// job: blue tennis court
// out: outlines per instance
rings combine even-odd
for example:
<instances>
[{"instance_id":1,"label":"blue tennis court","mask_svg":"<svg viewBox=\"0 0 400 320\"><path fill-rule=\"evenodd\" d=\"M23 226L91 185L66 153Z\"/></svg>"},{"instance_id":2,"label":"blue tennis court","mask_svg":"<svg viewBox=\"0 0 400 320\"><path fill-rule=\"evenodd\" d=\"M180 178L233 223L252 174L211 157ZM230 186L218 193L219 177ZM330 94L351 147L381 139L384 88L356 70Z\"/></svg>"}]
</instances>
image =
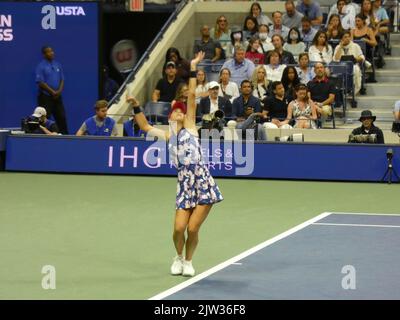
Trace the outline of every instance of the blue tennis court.
<instances>
[{"instance_id":1,"label":"blue tennis court","mask_svg":"<svg viewBox=\"0 0 400 320\"><path fill-rule=\"evenodd\" d=\"M400 215L349 213L323 213L217 266L179 285L157 295L150 299L170 299L174 300L199 299L244 299L400 299Z\"/></svg>"}]
</instances>

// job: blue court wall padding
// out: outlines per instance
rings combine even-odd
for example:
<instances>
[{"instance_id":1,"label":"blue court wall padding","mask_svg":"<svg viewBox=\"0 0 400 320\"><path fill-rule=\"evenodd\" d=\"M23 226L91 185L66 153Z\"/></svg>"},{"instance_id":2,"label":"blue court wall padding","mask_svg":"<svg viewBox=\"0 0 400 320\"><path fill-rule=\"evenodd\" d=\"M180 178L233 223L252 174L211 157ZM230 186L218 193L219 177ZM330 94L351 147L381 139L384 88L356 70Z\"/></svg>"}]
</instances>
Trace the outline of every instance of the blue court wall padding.
<instances>
[{"instance_id":1,"label":"blue court wall padding","mask_svg":"<svg viewBox=\"0 0 400 320\"><path fill-rule=\"evenodd\" d=\"M74 133L85 119L94 113L93 106L98 98L99 84L99 18L98 2L5 2L1 1L0 7L0 127L15 127L20 125L21 119L32 113L37 104L37 86L35 82L35 68L42 59L41 47L47 45L53 48L55 52L55 60L61 63L65 77L65 83L63 97L69 131ZM7 29L7 37L3 36ZM8 34L12 33L12 39Z\"/></svg>"},{"instance_id":2,"label":"blue court wall padding","mask_svg":"<svg viewBox=\"0 0 400 320\"><path fill-rule=\"evenodd\" d=\"M282 179L317 180L348 181L380 181L385 173L388 163L386 153L389 147L394 151L393 166L400 174L400 147L387 145L320 144L284 142L277 142L249 144L240 143L230 144L226 141L225 144L205 145L203 149L203 157L213 175L219 177L265 178ZM150 141L125 138L98 138L92 137L12 135L7 138L6 151L6 170L13 171L80 173L143 175L176 175L176 168L168 162L167 147L164 142L155 143ZM394 175L392 181L396 181Z\"/></svg>"}]
</instances>

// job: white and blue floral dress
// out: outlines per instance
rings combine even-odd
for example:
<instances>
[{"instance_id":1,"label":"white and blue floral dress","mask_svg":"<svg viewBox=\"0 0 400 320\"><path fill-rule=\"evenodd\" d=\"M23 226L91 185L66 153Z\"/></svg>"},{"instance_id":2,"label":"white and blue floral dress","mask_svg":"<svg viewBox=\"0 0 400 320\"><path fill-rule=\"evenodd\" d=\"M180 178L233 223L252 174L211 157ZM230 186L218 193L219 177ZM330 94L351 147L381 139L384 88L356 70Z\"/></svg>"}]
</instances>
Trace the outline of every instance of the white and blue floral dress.
<instances>
[{"instance_id":1,"label":"white and blue floral dress","mask_svg":"<svg viewBox=\"0 0 400 320\"><path fill-rule=\"evenodd\" d=\"M170 158L174 161L178 171L178 178L176 200L176 209L190 209L200 205L214 204L223 200L222 194L210 173L202 158L201 150L198 135L197 137L184 128L179 131L177 136L172 136L169 141Z\"/></svg>"}]
</instances>

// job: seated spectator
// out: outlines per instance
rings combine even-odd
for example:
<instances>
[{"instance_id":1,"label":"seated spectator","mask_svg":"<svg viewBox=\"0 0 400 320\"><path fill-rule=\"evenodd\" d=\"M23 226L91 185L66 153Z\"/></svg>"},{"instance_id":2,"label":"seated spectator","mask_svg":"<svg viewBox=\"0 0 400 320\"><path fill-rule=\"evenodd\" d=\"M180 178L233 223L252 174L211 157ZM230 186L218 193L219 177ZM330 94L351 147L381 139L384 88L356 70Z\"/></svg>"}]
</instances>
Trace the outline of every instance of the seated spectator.
<instances>
[{"instance_id":1,"label":"seated spectator","mask_svg":"<svg viewBox=\"0 0 400 320\"><path fill-rule=\"evenodd\" d=\"M207 79L204 70L200 69L198 69L196 77L197 84L195 92L196 102L196 104L199 104L201 98L206 97L208 96Z\"/></svg>"},{"instance_id":2,"label":"seated spectator","mask_svg":"<svg viewBox=\"0 0 400 320\"><path fill-rule=\"evenodd\" d=\"M301 21L301 26L302 24L300 31L301 37L306 44L306 45L311 43L313 40L317 32L317 30L313 28L312 27L310 19L308 17L304 16Z\"/></svg>"},{"instance_id":3,"label":"seated spectator","mask_svg":"<svg viewBox=\"0 0 400 320\"><path fill-rule=\"evenodd\" d=\"M267 78L266 76L266 72L264 66L261 65L256 67L254 71L251 79L253 88L253 96L254 96L260 100L261 107L263 107L263 102L265 98L269 95L269 88L270 82Z\"/></svg>"},{"instance_id":4,"label":"seated spectator","mask_svg":"<svg viewBox=\"0 0 400 320\"><path fill-rule=\"evenodd\" d=\"M226 56L227 46L231 39L230 40L231 31L228 26L228 22L226 17L224 15L220 15L217 19L215 26L215 27L211 28L210 33L211 36L214 40L219 42L223 51L222 57Z\"/></svg>"},{"instance_id":5,"label":"seated spectator","mask_svg":"<svg viewBox=\"0 0 400 320\"><path fill-rule=\"evenodd\" d=\"M231 73L231 80L239 86L243 80L250 79L253 73L255 66L253 62L245 58L245 48L242 46L235 47L234 58L227 61L223 64L222 68L228 68Z\"/></svg>"},{"instance_id":6,"label":"seated spectator","mask_svg":"<svg viewBox=\"0 0 400 320\"><path fill-rule=\"evenodd\" d=\"M318 62L314 66L315 73L316 75L314 79L310 81L307 85L309 92L309 96L315 103L318 117L319 115L324 121L327 117L332 115L333 110L332 105L335 100L335 87L333 83L329 79L326 74L325 68L322 63Z\"/></svg>"},{"instance_id":7,"label":"seated spectator","mask_svg":"<svg viewBox=\"0 0 400 320\"><path fill-rule=\"evenodd\" d=\"M328 42L327 34L323 31L319 30L321 31L318 31L308 51L309 56L311 61L317 62L321 62L325 64L329 64L332 60L333 56L333 51L331 46Z\"/></svg>"},{"instance_id":8,"label":"seated spectator","mask_svg":"<svg viewBox=\"0 0 400 320\"><path fill-rule=\"evenodd\" d=\"M373 13L375 18L375 21L377 32L381 34L385 34L389 32L390 19L385 8L382 7L382 1L380 0L375 0L372 5L373 9Z\"/></svg>"},{"instance_id":9,"label":"seated spectator","mask_svg":"<svg viewBox=\"0 0 400 320\"><path fill-rule=\"evenodd\" d=\"M292 28L289 32L287 39L287 42L283 45L283 50L289 52L293 55L295 62L298 63L298 58L299 54L305 52L306 50L306 45L302 41L300 33L298 29L296 28Z\"/></svg>"},{"instance_id":10,"label":"seated spectator","mask_svg":"<svg viewBox=\"0 0 400 320\"><path fill-rule=\"evenodd\" d=\"M47 112L45 108L41 107L36 107L33 114L25 119L24 118L22 130L26 133L35 134L58 135L59 130L55 122L47 118Z\"/></svg>"},{"instance_id":11,"label":"seated spectator","mask_svg":"<svg viewBox=\"0 0 400 320\"><path fill-rule=\"evenodd\" d=\"M286 12L283 15L282 19L283 21L283 25L289 28L290 29L295 28L299 29L301 26L301 19L302 19L304 15L297 10L296 9L295 5L293 0L287 0L285 3L285 8Z\"/></svg>"},{"instance_id":12,"label":"seated spectator","mask_svg":"<svg viewBox=\"0 0 400 320\"><path fill-rule=\"evenodd\" d=\"M373 122L376 120L376 116L373 116L371 110L363 110L359 119L362 123L361 127L355 128L350 135L348 142L351 143L371 143L384 144L384 136L382 130L374 125Z\"/></svg>"},{"instance_id":13,"label":"seated spectator","mask_svg":"<svg viewBox=\"0 0 400 320\"><path fill-rule=\"evenodd\" d=\"M361 8L359 14L360 14L366 17L366 24L367 26L372 28L375 32L377 32L375 18L373 11L372 3L371 0L363 0L361 4Z\"/></svg>"},{"instance_id":14,"label":"seated spectator","mask_svg":"<svg viewBox=\"0 0 400 320\"><path fill-rule=\"evenodd\" d=\"M249 43L246 51L245 58L246 58L252 61L255 65L264 64L264 58L265 60L264 54L259 52L260 44L260 42L258 38L254 37L249 40Z\"/></svg>"},{"instance_id":15,"label":"seated spectator","mask_svg":"<svg viewBox=\"0 0 400 320\"><path fill-rule=\"evenodd\" d=\"M267 79L271 81L281 81L282 77L283 71L286 67L286 65L285 64L281 64L281 55L278 51L274 50L270 51L267 57L267 64L264 66L266 71Z\"/></svg>"},{"instance_id":16,"label":"seated spectator","mask_svg":"<svg viewBox=\"0 0 400 320\"><path fill-rule=\"evenodd\" d=\"M328 18L327 27L327 33L328 41L331 40L340 40L344 32L344 30L340 20L340 16L337 14L333 14Z\"/></svg>"},{"instance_id":17,"label":"seated spectator","mask_svg":"<svg viewBox=\"0 0 400 320\"><path fill-rule=\"evenodd\" d=\"M108 105L107 101L103 100L98 100L95 105L95 116L91 117L84 121L84 122L79 129L76 134L78 136L88 135L97 136L117 136L118 133L115 121L111 118L107 116L107 111Z\"/></svg>"},{"instance_id":18,"label":"seated spectator","mask_svg":"<svg viewBox=\"0 0 400 320\"><path fill-rule=\"evenodd\" d=\"M259 3L255 2L253 2L250 9L249 16L256 18L258 25L265 24L263 25L268 25L272 24L272 22L269 17L262 12L262 9Z\"/></svg>"},{"instance_id":19,"label":"seated spectator","mask_svg":"<svg viewBox=\"0 0 400 320\"><path fill-rule=\"evenodd\" d=\"M394 110L393 112L395 120L396 121L400 121L400 100L399 100L395 102Z\"/></svg>"},{"instance_id":20,"label":"seated spectator","mask_svg":"<svg viewBox=\"0 0 400 320\"><path fill-rule=\"evenodd\" d=\"M269 28L267 25L263 24L261 25L259 25L258 34L259 40L260 38L260 45L259 52L264 54L265 56L267 52L274 49L273 45L272 44L271 39L268 34L269 34Z\"/></svg>"},{"instance_id":21,"label":"seated spectator","mask_svg":"<svg viewBox=\"0 0 400 320\"><path fill-rule=\"evenodd\" d=\"M237 31L232 31L230 37L231 41L227 44L227 46L225 54L227 59L230 58L232 58L234 56L234 52L236 47L244 47L245 49L245 44L243 36L243 32L240 30L235 30Z\"/></svg>"},{"instance_id":22,"label":"seated spectator","mask_svg":"<svg viewBox=\"0 0 400 320\"><path fill-rule=\"evenodd\" d=\"M335 14L339 17L342 27L347 30L351 29L355 27L355 20L356 12L355 7L350 5L346 5L346 1L344 0L338 0L336 4L331 7L328 16L328 23L330 20L331 16Z\"/></svg>"},{"instance_id":23,"label":"seated spectator","mask_svg":"<svg viewBox=\"0 0 400 320\"><path fill-rule=\"evenodd\" d=\"M209 26L203 25L200 30L201 34L201 40L195 40L193 50L193 54L195 55L202 50L205 54L202 64L206 65L215 63L222 59L223 59L222 53L222 49L221 44L210 37L210 33ZM211 70L211 66L207 66L210 68Z\"/></svg>"},{"instance_id":24,"label":"seated spectator","mask_svg":"<svg viewBox=\"0 0 400 320\"><path fill-rule=\"evenodd\" d=\"M289 31L289 28L283 25L282 22L282 14L280 11L276 11L272 13L273 23L270 27L270 32L269 34L271 38L275 35L280 35L282 38L282 44L284 43L283 39L286 39Z\"/></svg>"},{"instance_id":25,"label":"seated spectator","mask_svg":"<svg viewBox=\"0 0 400 320\"><path fill-rule=\"evenodd\" d=\"M323 21L323 17L320 6L317 1L309 0L299 0L296 9L306 17L308 17L311 21L312 26L314 26L318 28L322 23Z\"/></svg>"},{"instance_id":26,"label":"seated spectator","mask_svg":"<svg viewBox=\"0 0 400 320\"><path fill-rule=\"evenodd\" d=\"M171 103L171 108L173 108L175 103L179 101L180 102L183 104L184 108L184 113L186 113L186 109L188 96L189 94L188 85L185 83L180 83L177 89L176 95L174 99Z\"/></svg>"},{"instance_id":27,"label":"seated spectator","mask_svg":"<svg viewBox=\"0 0 400 320\"><path fill-rule=\"evenodd\" d=\"M317 128L316 124L317 116L316 107L313 101L309 98L308 93L308 89L304 84L300 84L295 88L296 94L296 99L289 103L288 108L288 114L287 116L288 120L294 119L295 123L294 128L306 129L310 128L315 129Z\"/></svg>"},{"instance_id":28,"label":"seated spectator","mask_svg":"<svg viewBox=\"0 0 400 320\"><path fill-rule=\"evenodd\" d=\"M267 128L280 128L285 129L292 128L289 124L289 119L287 118L288 106L289 102L285 96L285 92L284 85L279 81L273 81L271 87L273 93L274 94L264 100L263 114L270 120L263 125Z\"/></svg>"},{"instance_id":29,"label":"seated spectator","mask_svg":"<svg viewBox=\"0 0 400 320\"><path fill-rule=\"evenodd\" d=\"M306 84L315 77L314 69L310 66L309 55L305 52L306 53L301 53L299 56L299 65L296 69L301 83Z\"/></svg>"},{"instance_id":30,"label":"seated spectator","mask_svg":"<svg viewBox=\"0 0 400 320\"><path fill-rule=\"evenodd\" d=\"M300 80L298 76L296 68L293 66L288 66L284 69L281 81L285 89L285 98L290 102L295 99L295 88L300 84Z\"/></svg>"},{"instance_id":31,"label":"seated spectator","mask_svg":"<svg viewBox=\"0 0 400 320\"><path fill-rule=\"evenodd\" d=\"M235 98L239 97L240 93L237 84L234 82L230 81L231 73L229 69L227 68L222 68L220 71L219 85L220 84L218 95L228 100L232 103Z\"/></svg>"},{"instance_id":32,"label":"seated spectator","mask_svg":"<svg viewBox=\"0 0 400 320\"><path fill-rule=\"evenodd\" d=\"M275 49L275 51L277 51L280 53L281 57L281 63L284 64L296 64L296 62L292 54L292 53L289 52L283 49L284 41L281 35L275 35L273 36L272 37L272 43Z\"/></svg>"},{"instance_id":33,"label":"seated spectator","mask_svg":"<svg viewBox=\"0 0 400 320\"><path fill-rule=\"evenodd\" d=\"M232 110L232 118L236 119L239 122L245 120L245 109L249 106L253 107L255 112L261 112L261 107L260 100L252 95L253 88L251 82L248 80L243 80L241 84L241 95L233 101Z\"/></svg>"},{"instance_id":34,"label":"seated spectator","mask_svg":"<svg viewBox=\"0 0 400 320\"><path fill-rule=\"evenodd\" d=\"M245 19L243 27L243 36L244 40L248 40L256 35L258 31L258 24L257 19L251 16L247 16Z\"/></svg>"},{"instance_id":35,"label":"seated spectator","mask_svg":"<svg viewBox=\"0 0 400 320\"><path fill-rule=\"evenodd\" d=\"M177 71L176 66L173 61L168 61L164 68L164 76L158 82L154 91L152 95L152 101L155 102L160 101L167 102L171 102L174 98L176 94L177 89L182 80L176 77Z\"/></svg>"},{"instance_id":36,"label":"seated spectator","mask_svg":"<svg viewBox=\"0 0 400 320\"><path fill-rule=\"evenodd\" d=\"M177 48L172 47L167 50L165 60L165 64L166 64L170 61L174 62L177 70L176 77L186 82L187 82L189 78L190 68L190 63L186 60L182 58Z\"/></svg>"},{"instance_id":37,"label":"seated spectator","mask_svg":"<svg viewBox=\"0 0 400 320\"><path fill-rule=\"evenodd\" d=\"M132 109L132 114L130 118L126 121L123 124L123 136L126 137L146 137L146 132L140 129L140 128L135 119L135 115ZM153 124L149 121L148 120L149 124Z\"/></svg>"},{"instance_id":38,"label":"seated spectator","mask_svg":"<svg viewBox=\"0 0 400 320\"><path fill-rule=\"evenodd\" d=\"M361 49L359 45L355 43L351 40L351 35L349 31L345 31L339 44L336 46L333 57L333 61L339 62L343 56L353 56L356 62L354 65L353 70L354 92L356 94L358 94L361 88L361 76L362 78L361 70L359 64L365 62L365 58Z\"/></svg>"},{"instance_id":39,"label":"seated spectator","mask_svg":"<svg viewBox=\"0 0 400 320\"><path fill-rule=\"evenodd\" d=\"M236 123L237 122L233 120L229 121L228 126L230 127L236 126L236 129L242 130L242 138L250 141L253 140L266 141L267 137L266 132L260 122L263 117L263 112L256 112L253 106L249 105L244 108L244 121Z\"/></svg>"},{"instance_id":40,"label":"seated spectator","mask_svg":"<svg viewBox=\"0 0 400 320\"><path fill-rule=\"evenodd\" d=\"M104 83L103 88L103 98L108 101L109 101L114 97L117 92L119 88L119 84L113 79L109 76L109 70L107 66L103 66L103 79Z\"/></svg>"},{"instance_id":41,"label":"seated spectator","mask_svg":"<svg viewBox=\"0 0 400 320\"><path fill-rule=\"evenodd\" d=\"M209 96L201 99L200 102L199 107L203 122L212 120L216 111L219 110L223 111L226 117L230 116L232 112L232 105L229 100L222 97L218 95L220 85L216 81L212 81L207 84Z\"/></svg>"}]
</instances>

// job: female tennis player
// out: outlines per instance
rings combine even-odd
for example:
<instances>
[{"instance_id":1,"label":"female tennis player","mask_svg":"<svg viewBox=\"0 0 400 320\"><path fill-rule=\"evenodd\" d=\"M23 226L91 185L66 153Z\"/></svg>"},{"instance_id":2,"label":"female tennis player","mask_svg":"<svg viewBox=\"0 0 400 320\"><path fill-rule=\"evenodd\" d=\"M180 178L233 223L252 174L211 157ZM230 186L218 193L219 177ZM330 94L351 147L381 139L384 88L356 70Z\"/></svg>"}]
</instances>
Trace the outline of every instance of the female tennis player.
<instances>
[{"instance_id":1,"label":"female tennis player","mask_svg":"<svg viewBox=\"0 0 400 320\"><path fill-rule=\"evenodd\" d=\"M193 255L199 240L198 236L200 227L208 215L213 204L223 200L221 193L202 158L198 134L195 124L196 108L195 96L197 64L204 58L204 53L200 52L191 62L191 69L189 83L189 94L187 102L187 111L184 115L184 105L176 102L169 113L169 132L150 126L141 110L139 102L133 96L127 96L127 100L133 107L136 120L142 130L148 133L148 135L164 139L169 142L168 146L177 166L178 174L175 221L174 226L173 239L177 254L173 261L170 271L172 275L194 276L195 272L192 263ZM185 247L185 257L182 256ZM184 236L187 230L187 237Z\"/></svg>"}]
</instances>

